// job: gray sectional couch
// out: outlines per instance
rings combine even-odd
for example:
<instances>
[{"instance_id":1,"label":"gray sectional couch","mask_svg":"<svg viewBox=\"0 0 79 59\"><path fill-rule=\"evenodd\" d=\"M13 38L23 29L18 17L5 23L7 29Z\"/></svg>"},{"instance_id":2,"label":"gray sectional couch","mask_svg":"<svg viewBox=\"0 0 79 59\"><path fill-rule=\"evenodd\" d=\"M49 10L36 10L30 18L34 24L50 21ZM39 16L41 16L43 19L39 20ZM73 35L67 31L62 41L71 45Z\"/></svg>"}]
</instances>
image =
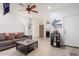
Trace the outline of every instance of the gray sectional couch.
<instances>
[{"instance_id":1,"label":"gray sectional couch","mask_svg":"<svg viewBox=\"0 0 79 59\"><path fill-rule=\"evenodd\" d=\"M5 33L0 33L0 51L10 48L16 46L15 41L17 41L22 40L22 39L24 35L24 33L22 32L18 33L20 34L15 35L15 33L8 33L8 35Z\"/></svg>"}]
</instances>

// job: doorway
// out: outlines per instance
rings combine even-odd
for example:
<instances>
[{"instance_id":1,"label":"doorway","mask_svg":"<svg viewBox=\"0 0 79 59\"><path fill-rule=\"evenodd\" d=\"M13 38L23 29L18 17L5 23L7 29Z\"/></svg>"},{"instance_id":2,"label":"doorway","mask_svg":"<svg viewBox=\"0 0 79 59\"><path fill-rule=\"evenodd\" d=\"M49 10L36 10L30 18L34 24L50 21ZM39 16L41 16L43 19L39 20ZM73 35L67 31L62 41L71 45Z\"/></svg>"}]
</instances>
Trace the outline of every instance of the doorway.
<instances>
[{"instance_id":1,"label":"doorway","mask_svg":"<svg viewBox=\"0 0 79 59\"><path fill-rule=\"evenodd\" d=\"M39 25L39 37L44 38L44 25Z\"/></svg>"}]
</instances>

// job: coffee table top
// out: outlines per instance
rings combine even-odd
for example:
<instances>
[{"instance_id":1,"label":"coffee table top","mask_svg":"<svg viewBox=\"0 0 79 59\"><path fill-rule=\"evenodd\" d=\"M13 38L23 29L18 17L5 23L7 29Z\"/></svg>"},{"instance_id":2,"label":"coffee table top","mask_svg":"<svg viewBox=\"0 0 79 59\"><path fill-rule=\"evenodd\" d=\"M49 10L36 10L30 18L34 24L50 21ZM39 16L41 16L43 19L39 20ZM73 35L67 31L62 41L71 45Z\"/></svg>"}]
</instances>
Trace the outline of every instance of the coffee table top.
<instances>
[{"instance_id":1,"label":"coffee table top","mask_svg":"<svg viewBox=\"0 0 79 59\"><path fill-rule=\"evenodd\" d=\"M28 39L22 41L18 41L15 43L21 44L26 46L32 44L36 42L37 42L39 41Z\"/></svg>"}]
</instances>

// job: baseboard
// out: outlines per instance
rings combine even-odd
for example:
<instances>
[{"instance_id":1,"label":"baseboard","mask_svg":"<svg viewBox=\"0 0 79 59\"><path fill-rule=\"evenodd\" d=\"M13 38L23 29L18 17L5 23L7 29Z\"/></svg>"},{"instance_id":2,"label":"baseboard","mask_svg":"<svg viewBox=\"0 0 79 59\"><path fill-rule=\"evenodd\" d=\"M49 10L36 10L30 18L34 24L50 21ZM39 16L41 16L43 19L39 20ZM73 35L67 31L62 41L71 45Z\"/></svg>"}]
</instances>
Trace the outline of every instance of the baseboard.
<instances>
[{"instance_id":1,"label":"baseboard","mask_svg":"<svg viewBox=\"0 0 79 59\"><path fill-rule=\"evenodd\" d=\"M63 45L65 46L74 48L78 48L79 50L79 47L72 46L68 45Z\"/></svg>"}]
</instances>

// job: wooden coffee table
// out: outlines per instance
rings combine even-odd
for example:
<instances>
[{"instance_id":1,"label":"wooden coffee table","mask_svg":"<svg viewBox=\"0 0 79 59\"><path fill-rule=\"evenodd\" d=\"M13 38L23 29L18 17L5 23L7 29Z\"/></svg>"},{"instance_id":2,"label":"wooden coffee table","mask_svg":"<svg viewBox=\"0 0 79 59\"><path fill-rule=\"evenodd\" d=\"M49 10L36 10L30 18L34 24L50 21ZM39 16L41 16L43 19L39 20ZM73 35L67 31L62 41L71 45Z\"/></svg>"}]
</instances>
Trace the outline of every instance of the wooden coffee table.
<instances>
[{"instance_id":1,"label":"wooden coffee table","mask_svg":"<svg viewBox=\"0 0 79 59\"><path fill-rule=\"evenodd\" d=\"M38 41L27 39L23 41L19 41L15 42L16 44L16 50L17 50L25 54L26 54L37 48L38 48Z\"/></svg>"}]
</instances>

